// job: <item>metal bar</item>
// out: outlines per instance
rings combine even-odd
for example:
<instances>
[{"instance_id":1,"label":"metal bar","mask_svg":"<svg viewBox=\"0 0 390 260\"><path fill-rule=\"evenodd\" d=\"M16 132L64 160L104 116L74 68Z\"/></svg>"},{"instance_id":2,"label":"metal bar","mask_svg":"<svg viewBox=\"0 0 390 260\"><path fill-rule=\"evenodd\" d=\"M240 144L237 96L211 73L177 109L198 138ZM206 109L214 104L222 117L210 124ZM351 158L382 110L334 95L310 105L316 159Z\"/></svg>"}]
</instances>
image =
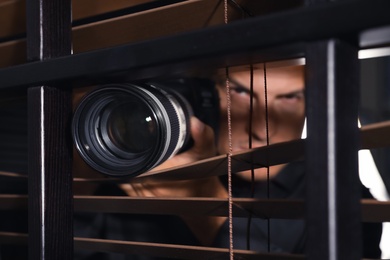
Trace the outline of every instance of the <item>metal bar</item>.
<instances>
[{"instance_id":1,"label":"metal bar","mask_svg":"<svg viewBox=\"0 0 390 260\"><path fill-rule=\"evenodd\" d=\"M25 64L0 70L0 88L5 88L25 86L40 84L68 79L73 80L93 81L114 80L107 76L115 76L117 80L138 79L170 75L185 72L192 69L209 69L217 66L236 65L248 62L291 58L304 55L304 47L298 43L334 37L358 34L364 30L390 24L390 17L387 12L390 8L390 0L357 1L344 1L318 6L296 9L278 14L244 20L225 25L139 43L74 55L32 64ZM276 52L269 52L269 48L280 46ZM346 13L350 14L347 21L345 17Z\"/></svg>"},{"instance_id":2,"label":"metal bar","mask_svg":"<svg viewBox=\"0 0 390 260\"><path fill-rule=\"evenodd\" d=\"M45 86L33 86L28 90L29 170L29 229L28 246L30 259L73 259L73 221L71 158L71 146L69 135L69 121L71 113L71 94L69 90L64 90L60 85ZM46 0L27 1L26 9L27 17L27 56L30 61L41 61L60 56L71 54L71 6L69 0L60 0L56 1Z\"/></svg>"},{"instance_id":3,"label":"metal bar","mask_svg":"<svg viewBox=\"0 0 390 260\"><path fill-rule=\"evenodd\" d=\"M332 39L319 42L308 44L306 60L307 68L306 78L307 100L307 128L308 132L306 146L307 192L307 205L308 253L309 259L323 260L360 259L361 237L361 221L356 216L360 215L360 190L358 172L358 159L357 155L359 134L357 125L359 92L357 47L337 39Z\"/></svg>"}]
</instances>

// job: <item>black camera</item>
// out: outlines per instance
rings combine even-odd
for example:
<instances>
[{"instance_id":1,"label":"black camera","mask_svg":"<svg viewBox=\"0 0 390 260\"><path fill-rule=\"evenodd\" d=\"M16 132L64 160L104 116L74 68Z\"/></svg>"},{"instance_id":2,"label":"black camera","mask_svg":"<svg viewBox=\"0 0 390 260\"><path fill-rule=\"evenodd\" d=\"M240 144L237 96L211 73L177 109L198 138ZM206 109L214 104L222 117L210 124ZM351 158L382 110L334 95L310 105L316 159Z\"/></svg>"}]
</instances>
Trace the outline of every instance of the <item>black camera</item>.
<instances>
[{"instance_id":1,"label":"black camera","mask_svg":"<svg viewBox=\"0 0 390 260\"><path fill-rule=\"evenodd\" d=\"M195 116L218 132L219 118L219 96L213 81L200 78L182 78L184 79L165 80L143 83L110 84L101 86L84 96L77 108L73 117L72 128L73 139L77 150L86 163L99 172L112 176L123 177L134 177L155 167L174 155L187 149L191 146L190 128L190 116Z\"/></svg>"}]
</instances>

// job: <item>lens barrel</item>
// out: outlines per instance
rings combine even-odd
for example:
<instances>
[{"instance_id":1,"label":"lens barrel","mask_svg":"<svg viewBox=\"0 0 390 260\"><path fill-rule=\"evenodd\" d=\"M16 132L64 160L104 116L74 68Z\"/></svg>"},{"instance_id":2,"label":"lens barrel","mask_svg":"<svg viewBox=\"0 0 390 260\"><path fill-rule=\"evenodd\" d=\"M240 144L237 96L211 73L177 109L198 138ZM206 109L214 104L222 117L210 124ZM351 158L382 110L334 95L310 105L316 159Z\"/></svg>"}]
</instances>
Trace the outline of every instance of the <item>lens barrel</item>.
<instances>
[{"instance_id":1,"label":"lens barrel","mask_svg":"<svg viewBox=\"0 0 390 260\"><path fill-rule=\"evenodd\" d=\"M183 96L175 91L154 86L150 84L113 84L99 87L85 96L78 106L73 117L72 128L73 139L77 150L86 163L99 172L112 176L121 177L134 177L155 167L177 153L190 139L189 131L190 127L189 122L193 113L191 107Z\"/></svg>"}]
</instances>

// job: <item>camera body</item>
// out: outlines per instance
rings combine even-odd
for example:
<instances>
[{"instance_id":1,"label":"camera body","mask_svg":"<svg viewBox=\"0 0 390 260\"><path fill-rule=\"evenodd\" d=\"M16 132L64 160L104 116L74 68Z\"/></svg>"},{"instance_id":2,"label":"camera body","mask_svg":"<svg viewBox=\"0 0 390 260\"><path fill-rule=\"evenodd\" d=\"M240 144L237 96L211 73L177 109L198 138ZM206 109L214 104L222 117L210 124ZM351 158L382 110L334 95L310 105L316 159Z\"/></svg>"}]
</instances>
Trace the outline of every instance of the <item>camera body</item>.
<instances>
[{"instance_id":1,"label":"camera body","mask_svg":"<svg viewBox=\"0 0 390 260\"><path fill-rule=\"evenodd\" d=\"M220 120L220 101L218 92L216 88L215 82L209 79L201 78L181 78L179 79L175 79L163 81L153 82L151 84L159 88L168 90L169 91L173 91L179 94L187 101L192 111L191 116L195 116L201 121L213 129L215 136L218 136ZM192 146L191 138L180 151L186 150Z\"/></svg>"},{"instance_id":2,"label":"camera body","mask_svg":"<svg viewBox=\"0 0 390 260\"><path fill-rule=\"evenodd\" d=\"M77 150L86 163L99 172L112 176L121 177L134 177L151 169L178 153L189 149L193 143L190 134L190 116L196 116L206 124L211 126L217 135L219 124L219 96L214 82L208 79L196 78L181 78L179 79L161 80L152 82L116 84L103 85L85 95L75 111L72 124L73 139Z\"/></svg>"}]
</instances>

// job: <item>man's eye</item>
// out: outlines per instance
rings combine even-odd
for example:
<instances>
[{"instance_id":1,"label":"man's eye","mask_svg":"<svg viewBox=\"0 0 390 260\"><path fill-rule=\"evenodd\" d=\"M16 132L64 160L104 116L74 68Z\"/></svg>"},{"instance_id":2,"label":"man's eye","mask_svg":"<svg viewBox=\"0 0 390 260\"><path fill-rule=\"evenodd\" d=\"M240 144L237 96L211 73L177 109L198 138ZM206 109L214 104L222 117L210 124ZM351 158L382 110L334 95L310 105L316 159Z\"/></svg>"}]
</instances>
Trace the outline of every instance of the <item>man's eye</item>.
<instances>
[{"instance_id":1,"label":"man's eye","mask_svg":"<svg viewBox=\"0 0 390 260\"><path fill-rule=\"evenodd\" d=\"M296 94L289 94L288 95L284 95L281 97L288 99L296 98L300 97Z\"/></svg>"},{"instance_id":2,"label":"man's eye","mask_svg":"<svg viewBox=\"0 0 390 260\"><path fill-rule=\"evenodd\" d=\"M299 92L290 93L281 95L278 95L278 98L285 99L302 99L303 97L303 92L299 91Z\"/></svg>"},{"instance_id":3,"label":"man's eye","mask_svg":"<svg viewBox=\"0 0 390 260\"><path fill-rule=\"evenodd\" d=\"M241 86L237 86L233 85L232 87L231 85L231 91L240 95L250 95L250 90L246 88Z\"/></svg>"}]
</instances>

